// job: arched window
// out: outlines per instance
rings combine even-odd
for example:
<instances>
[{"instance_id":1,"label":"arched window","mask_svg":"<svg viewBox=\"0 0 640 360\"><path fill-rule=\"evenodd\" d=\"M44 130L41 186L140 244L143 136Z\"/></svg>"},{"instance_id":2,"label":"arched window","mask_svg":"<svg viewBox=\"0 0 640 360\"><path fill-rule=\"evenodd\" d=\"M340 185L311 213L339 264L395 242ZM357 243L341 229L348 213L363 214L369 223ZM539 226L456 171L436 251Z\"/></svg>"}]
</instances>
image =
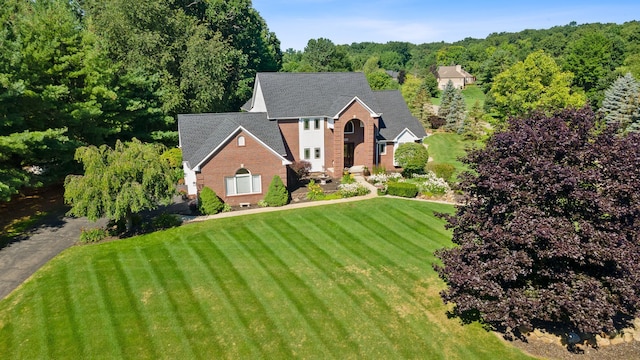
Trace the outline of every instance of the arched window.
<instances>
[{"instance_id":1,"label":"arched window","mask_svg":"<svg viewBox=\"0 0 640 360\"><path fill-rule=\"evenodd\" d=\"M354 120L347 122L345 126L344 133L348 134L353 133L354 133Z\"/></svg>"},{"instance_id":2,"label":"arched window","mask_svg":"<svg viewBox=\"0 0 640 360\"><path fill-rule=\"evenodd\" d=\"M240 148L241 147L245 146L245 137L241 135L242 136L238 136L237 140L237 144Z\"/></svg>"},{"instance_id":3,"label":"arched window","mask_svg":"<svg viewBox=\"0 0 640 360\"><path fill-rule=\"evenodd\" d=\"M248 169L244 168L241 168L236 171L235 176L231 177L225 177L226 195L239 195L248 194L261 193L261 175L252 175Z\"/></svg>"}]
</instances>

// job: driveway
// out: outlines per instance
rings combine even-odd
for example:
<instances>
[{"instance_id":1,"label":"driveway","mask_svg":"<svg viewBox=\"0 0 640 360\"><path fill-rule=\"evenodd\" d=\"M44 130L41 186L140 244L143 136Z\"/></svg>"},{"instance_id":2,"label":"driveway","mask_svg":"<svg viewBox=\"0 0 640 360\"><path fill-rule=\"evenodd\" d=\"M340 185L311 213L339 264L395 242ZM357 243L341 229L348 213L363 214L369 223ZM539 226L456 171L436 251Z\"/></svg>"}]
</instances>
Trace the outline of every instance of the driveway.
<instances>
[{"instance_id":1,"label":"driveway","mask_svg":"<svg viewBox=\"0 0 640 360\"><path fill-rule=\"evenodd\" d=\"M43 221L44 223L0 250L0 300L7 296L41 267L58 254L76 243L83 228L92 228L106 225L106 221L92 222L85 218L74 218L53 215Z\"/></svg>"}]
</instances>

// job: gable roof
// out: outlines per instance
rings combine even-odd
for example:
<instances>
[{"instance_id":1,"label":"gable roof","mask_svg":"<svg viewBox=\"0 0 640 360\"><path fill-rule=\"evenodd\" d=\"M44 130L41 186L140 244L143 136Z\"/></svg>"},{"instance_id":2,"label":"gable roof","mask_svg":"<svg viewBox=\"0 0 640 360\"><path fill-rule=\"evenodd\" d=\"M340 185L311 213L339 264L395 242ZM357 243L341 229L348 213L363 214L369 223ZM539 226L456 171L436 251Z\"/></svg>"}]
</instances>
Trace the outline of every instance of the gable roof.
<instances>
[{"instance_id":1,"label":"gable roof","mask_svg":"<svg viewBox=\"0 0 640 360\"><path fill-rule=\"evenodd\" d=\"M193 169L207 159L232 136L240 130L244 130L248 132L260 141L274 153L286 161L286 151L277 122L267 120L265 112L257 113L216 113L194 114L178 114L179 139L184 161L188 162L188 166Z\"/></svg>"},{"instance_id":2,"label":"gable roof","mask_svg":"<svg viewBox=\"0 0 640 360\"><path fill-rule=\"evenodd\" d=\"M416 136L421 138L426 136L425 130L421 123L411 114L399 90L387 90L385 91L374 91L377 102L383 110L382 118L380 120L380 127L378 140L393 140L406 129L407 129Z\"/></svg>"},{"instance_id":3,"label":"gable roof","mask_svg":"<svg viewBox=\"0 0 640 360\"><path fill-rule=\"evenodd\" d=\"M322 117L334 117L349 103L356 97L375 112L380 113L379 106L364 74L360 73L257 73L256 78L256 90L259 86L266 106L268 119L279 119L317 116Z\"/></svg>"},{"instance_id":4,"label":"gable roof","mask_svg":"<svg viewBox=\"0 0 640 360\"><path fill-rule=\"evenodd\" d=\"M460 65L455 65L453 66L441 66L437 68L437 74L439 79L450 78L463 78L474 77L463 69L462 69Z\"/></svg>"}]
</instances>

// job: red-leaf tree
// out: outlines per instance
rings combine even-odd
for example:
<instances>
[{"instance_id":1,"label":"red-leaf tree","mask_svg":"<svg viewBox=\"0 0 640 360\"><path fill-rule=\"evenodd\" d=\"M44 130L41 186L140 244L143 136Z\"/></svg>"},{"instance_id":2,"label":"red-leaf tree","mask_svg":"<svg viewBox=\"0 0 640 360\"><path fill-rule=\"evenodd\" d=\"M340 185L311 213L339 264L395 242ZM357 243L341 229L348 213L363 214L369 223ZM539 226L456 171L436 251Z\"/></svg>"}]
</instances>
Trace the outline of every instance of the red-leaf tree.
<instances>
[{"instance_id":1,"label":"red-leaf tree","mask_svg":"<svg viewBox=\"0 0 640 360\"><path fill-rule=\"evenodd\" d=\"M484 148L471 152L466 160L476 173L464 176L461 186L467 195L466 203L458 208L456 214L448 218L456 247L436 252L443 264L435 268L449 287L440 294L446 302L455 303L454 314L464 319L479 319L496 329L510 333L521 327L540 328L561 326L567 330L593 334L614 330L639 314L640 305L640 138L638 134L618 135L617 129L605 126L589 108L579 110L565 110L553 116L538 114L522 119L512 119L505 131L494 135Z\"/></svg>"}]
</instances>

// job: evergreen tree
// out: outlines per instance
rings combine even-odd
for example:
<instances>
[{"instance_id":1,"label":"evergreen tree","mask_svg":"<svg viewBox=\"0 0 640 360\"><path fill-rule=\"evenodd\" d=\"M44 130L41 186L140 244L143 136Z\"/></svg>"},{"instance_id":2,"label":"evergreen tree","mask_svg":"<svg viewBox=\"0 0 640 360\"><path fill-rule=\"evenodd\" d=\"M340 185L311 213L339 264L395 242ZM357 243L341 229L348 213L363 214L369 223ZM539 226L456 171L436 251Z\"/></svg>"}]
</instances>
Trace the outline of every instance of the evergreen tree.
<instances>
[{"instance_id":1,"label":"evergreen tree","mask_svg":"<svg viewBox=\"0 0 640 360\"><path fill-rule=\"evenodd\" d=\"M461 132L464 125L464 118L466 110L466 105L460 90L455 88L451 80L446 85L442 93L442 96L440 108L437 115L445 120L445 129L449 131Z\"/></svg>"},{"instance_id":2,"label":"evergreen tree","mask_svg":"<svg viewBox=\"0 0 640 360\"><path fill-rule=\"evenodd\" d=\"M604 114L604 120L609 124L619 125L624 130L638 131L640 126L640 86L634 77L629 72L623 76L617 79L605 92L605 97L600 112Z\"/></svg>"},{"instance_id":3,"label":"evergreen tree","mask_svg":"<svg viewBox=\"0 0 640 360\"><path fill-rule=\"evenodd\" d=\"M468 139L476 140L483 134L481 121L484 115L485 114L478 100L476 101L467 115L464 123L463 136Z\"/></svg>"},{"instance_id":4,"label":"evergreen tree","mask_svg":"<svg viewBox=\"0 0 640 360\"><path fill-rule=\"evenodd\" d=\"M277 174L272 179L267 192L264 199L268 206L277 207L285 205L289 202L289 193L282 180Z\"/></svg>"}]
</instances>

